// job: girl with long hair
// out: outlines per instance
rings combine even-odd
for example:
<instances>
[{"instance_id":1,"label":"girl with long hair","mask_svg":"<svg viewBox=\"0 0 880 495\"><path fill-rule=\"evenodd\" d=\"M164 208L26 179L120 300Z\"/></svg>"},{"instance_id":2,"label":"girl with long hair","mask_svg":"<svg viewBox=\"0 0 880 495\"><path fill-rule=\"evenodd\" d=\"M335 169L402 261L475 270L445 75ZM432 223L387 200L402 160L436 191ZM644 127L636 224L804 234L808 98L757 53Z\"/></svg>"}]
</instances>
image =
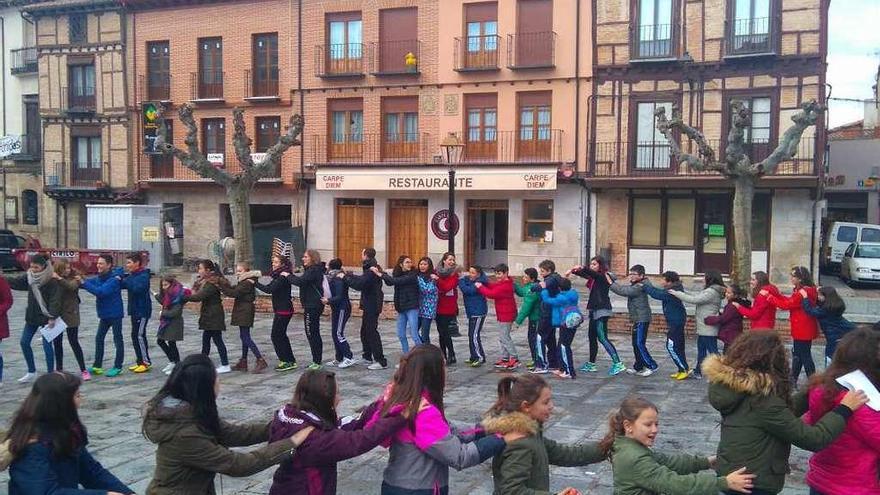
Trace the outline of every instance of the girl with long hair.
<instances>
[{"instance_id":1,"label":"girl with long hair","mask_svg":"<svg viewBox=\"0 0 880 495\"><path fill-rule=\"evenodd\" d=\"M343 264L341 258L333 258L328 264L328 272L327 277L331 293L329 298L324 302L331 306L331 323L335 354L335 359L325 364L345 369L358 363L353 357L350 345L344 334L346 325L352 313L352 307L349 295L349 285L342 272Z\"/></svg>"},{"instance_id":2,"label":"girl with long hair","mask_svg":"<svg viewBox=\"0 0 880 495\"><path fill-rule=\"evenodd\" d=\"M82 403L81 380L77 375L56 371L40 376L34 383L30 392L12 419L7 439L9 459L0 458L0 470L9 464L9 495L21 495L67 493L79 493L80 485L85 490L116 495L126 495L135 493L100 464L87 450L88 438L86 429L79 419L78 410Z\"/></svg>"},{"instance_id":3,"label":"girl with long hair","mask_svg":"<svg viewBox=\"0 0 880 495\"><path fill-rule=\"evenodd\" d=\"M717 343L719 330L718 325L710 325L705 322L706 317L718 315L726 288L721 273L716 270L707 270L704 277L704 289L698 293L692 294L679 290L670 290L669 293L681 300L695 305L695 319L698 338L698 351L697 362L692 375L701 377L701 365L707 355L718 353Z\"/></svg>"},{"instance_id":4,"label":"girl with long hair","mask_svg":"<svg viewBox=\"0 0 880 495\"><path fill-rule=\"evenodd\" d=\"M494 435L477 437L473 434L458 433L452 429L447 421L444 410L444 395L446 379L446 371L443 356L438 347L428 344L417 346L401 359L400 366L382 400L382 404L367 426L390 415L400 406L409 419L407 427L397 432L390 443L391 452L388 465L384 471L381 493L385 495L416 495L430 492L439 495L449 495L448 480L450 467L459 470L476 465L500 452L505 446L504 440ZM423 408L423 398L428 404Z\"/></svg>"},{"instance_id":5,"label":"girl with long hair","mask_svg":"<svg viewBox=\"0 0 880 495\"><path fill-rule=\"evenodd\" d=\"M810 302L806 290L803 290L801 303L804 311L817 320L820 328L826 339L825 350L825 365L828 366L835 352L838 343L843 336L857 327L843 316L846 310L846 304L834 287L824 286L818 288L817 300L815 305Z\"/></svg>"},{"instance_id":6,"label":"girl with long hair","mask_svg":"<svg viewBox=\"0 0 880 495\"><path fill-rule=\"evenodd\" d=\"M755 475L747 474L744 467L722 477L713 472L699 473L710 468L715 464L714 456L710 457L685 454L662 454L652 450L659 432L659 410L653 403L640 397L629 397L624 399L618 409L609 416L608 432L599 445L604 457L611 459L614 482L614 493L621 495L684 494L693 495L717 495L719 491L729 490L748 493Z\"/></svg>"},{"instance_id":7,"label":"girl with long hair","mask_svg":"<svg viewBox=\"0 0 880 495\"><path fill-rule=\"evenodd\" d=\"M717 450L716 472L723 477L745 466L749 473L755 474L753 495L778 494L783 488L786 474L789 470L788 461L792 445L811 451L818 451L830 444L844 429L848 420L868 399L862 391L846 393L838 405L816 420L812 426L804 423L799 417L806 411L806 400L793 400L788 354L777 332L748 332L737 338L724 356L714 355L708 357L703 365L703 372L709 383L708 396L710 405L721 413L721 435Z\"/></svg>"},{"instance_id":8,"label":"girl with long hair","mask_svg":"<svg viewBox=\"0 0 880 495\"><path fill-rule=\"evenodd\" d=\"M866 495L880 493L880 413L870 407L862 407L855 412L840 436L829 445L811 457L807 474L807 482L811 488L811 495ZM840 342L829 366L824 373L813 377L809 394L809 412L804 418L807 424L813 424L840 403L847 391L838 384L837 379L854 371L861 371L876 388L880 388L880 333L866 328L849 332Z\"/></svg>"},{"instance_id":9,"label":"girl with long hair","mask_svg":"<svg viewBox=\"0 0 880 495\"><path fill-rule=\"evenodd\" d=\"M589 360L580 367L581 372L597 372L596 362L598 353L598 344L600 343L613 362L607 373L610 377L622 372L627 368L621 361L614 345L608 338L608 321L613 313L609 293L610 285L607 280L608 264L603 256L594 256L587 267L578 265L571 269L570 273L586 279L589 292L587 307L589 321L588 326ZM570 274L566 273L566 277Z\"/></svg>"},{"instance_id":10,"label":"girl with long hair","mask_svg":"<svg viewBox=\"0 0 880 495\"><path fill-rule=\"evenodd\" d=\"M320 318L324 310L324 299L330 296L325 293L325 265L321 260L319 252L313 249L307 249L301 259L303 263L304 270L301 275L286 273L280 274L288 280L290 284L298 287L300 302L303 308L304 328L312 356L312 361L308 369L320 369L322 365L323 349L323 343L320 331Z\"/></svg>"},{"instance_id":11,"label":"girl with long hair","mask_svg":"<svg viewBox=\"0 0 880 495\"><path fill-rule=\"evenodd\" d=\"M439 346L444 356L447 365L452 365L457 363L452 337L460 336L457 323L458 307L458 290L459 274L454 253L447 252L442 255L440 263L436 270L437 277L436 282L438 290L438 300L436 320Z\"/></svg>"},{"instance_id":12,"label":"girl with long hair","mask_svg":"<svg viewBox=\"0 0 880 495\"><path fill-rule=\"evenodd\" d=\"M313 427L314 431L299 448L297 455L281 464L274 474L269 495L320 495L336 493L337 473L337 463L363 454L371 450L406 425L408 416L401 407L392 414L377 421L366 429L366 423L376 411L379 405L378 401L364 409L360 414L340 419L337 413L340 400L339 387L334 373L323 370L307 370L298 381L291 402L277 411L270 428L270 442L287 438L305 428Z\"/></svg>"},{"instance_id":13,"label":"girl with long hair","mask_svg":"<svg viewBox=\"0 0 880 495\"><path fill-rule=\"evenodd\" d=\"M549 466L583 466L603 461L604 457L595 441L576 445L564 445L543 436L543 428L553 412L551 386L539 375L521 375L502 378L498 384L496 401L486 414L482 423L487 432L505 435L506 446L502 452L494 457L492 465L494 484L494 493L499 495L511 493L549 493L550 483ZM568 488L559 493L566 493L574 489Z\"/></svg>"},{"instance_id":14,"label":"girl with long hair","mask_svg":"<svg viewBox=\"0 0 880 495\"><path fill-rule=\"evenodd\" d=\"M765 293L768 303L779 309L784 309L790 311L790 329L792 340L792 370L791 379L795 388L802 368L806 374L808 379L815 373L815 365L811 354L812 341L819 336L817 320L805 311L801 302L807 299L812 306L817 302L817 291L812 279L810 272L806 267L797 266L790 272L790 281L794 288L790 297Z\"/></svg>"},{"instance_id":15,"label":"girl with long hair","mask_svg":"<svg viewBox=\"0 0 880 495\"><path fill-rule=\"evenodd\" d=\"M206 356L210 356L211 341L217 348L221 363L217 370L218 373L231 373L228 360L227 349L223 339L223 333L226 329L224 309L222 305L222 296L219 288L221 275L213 261L205 259L198 262L198 276L193 285L193 293L184 297L185 302L201 302L198 324L199 329L203 331L201 353Z\"/></svg>"},{"instance_id":16,"label":"girl with long hair","mask_svg":"<svg viewBox=\"0 0 880 495\"><path fill-rule=\"evenodd\" d=\"M735 303L748 308L752 304L747 298L745 290L737 284L731 284L725 288L725 298L727 302L721 314L717 315L712 315L704 317L704 323L708 325L713 325L718 327L718 339L722 341L723 345L722 352L726 352L726 350L738 336L742 334L743 330L743 317L736 308Z\"/></svg>"},{"instance_id":17,"label":"girl with long hair","mask_svg":"<svg viewBox=\"0 0 880 495\"><path fill-rule=\"evenodd\" d=\"M151 495L214 494L214 478L217 473L235 477L246 477L292 458L297 448L312 431L312 427L304 428L293 435L248 452L234 451L229 448L265 443L269 438L270 423L263 421L245 425L235 425L220 419L216 403L220 387L218 374L211 359L203 354L193 354L185 358L173 371L157 394L146 404L142 429L145 437L157 446L155 472L146 492Z\"/></svg>"},{"instance_id":18,"label":"girl with long hair","mask_svg":"<svg viewBox=\"0 0 880 495\"><path fill-rule=\"evenodd\" d=\"M418 262L419 309L419 335L421 343L430 343L430 331L431 325L436 317L439 297L437 283L439 277L435 272L433 262L430 257L421 257Z\"/></svg>"},{"instance_id":19,"label":"girl with long hair","mask_svg":"<svg viewBox=\"0 0 880 495\"><path fill-rule=\"evenodd\" d=\"M766 272L760 271L756 271L751 275L749 285L753 304L749 307L736 302L732 303L742 316L750 320L750 330L773 330L775 327L776 315L776 307L770 304L767 299L769 295L780 295L777 287L770 283L769 277Z\"/></svg>"},{"instance_id":20,"label":"girl with long hair","mask_svg":"<svg viewBox=\"0 0 880 495\"><path fill-rule=\"evenodd\" d=\"M298 368L287 331L289 323L294 313L291 296L291 285L287 277L282 275L293 271L288 257L280 255L273 255L271 259L271 271L269 275L271 281L267 284L263 284L259 280L255 282L255 287L265 293L271 295L273 314L273 318L271 330L271 339L276 356L279 361L275 368L275 372L285 372Z\"/></svg>"},{"instance_id":21,"label":"girl with long hair","mask_svg":"<svg viewBox=\"0 0 880 495\"><path fill-rule=\"evenodd\" d=\"M89 381L92 377L86 368L82 349L78 337L78 330L80 323L80 304L79 289L82 283L82 276L72 268L66 260L60 260L54 264L53 278L57 281L60 289L61 311L60 316L67 326L66 331L67 339L79 367L81 377L83 381ZM53 341L56 369L60 372L63 368L63 339L59 336Z\"/></svg>"},{"instance_id":22,"label":"girl with long hair","mask_svg":"<svg viewBox=\"0 0 880 495\"><path fill-rule=\"evenodd\" d=\"M231 370L248 372L248 353L252 352L256 360L253 372L258 374L263 372L268 366L262 355L259 348L251 336L251 330L254 324L256 308L255 309L256 293L255 283L261 275L260 271L252 269L252 265L247 260L236 263L237 284L233 286L224 278L218 279L221 283L218 287L224 296L235 298L231 314L231 325L239 327L239 335L242 346L241 357Z\"/></svg>"},{"instance_id":23,"label":"girl with long hair","mask_svg":"<svg viewBox=\"0 0 880 495\"><path fill-rule=\"evenodd\" d=\"M403 353L407 353L409 349L408 334L416 346L422 343L419 334L419 309L420 305L419 296L418 273L413 267L411 257L401 254L394 267L391 275L383 272L377 267L373 267L372 271L383 279L386 284L394 287L394 304L395 310L398 314L397 321L397 335L401 345Z\"/></svg>"},{"instance_id":24,"label":"girl with long hair","mask_svg":"<svg viewBox=\"0 0 880 495\"><path fill-rule=\"evenodd\" d=\"M153 296L161 306L157 336L157 345L161 348L170 362L161 371L168 376L180 361L180 355L176 343L183 340L184 327L183 314L184 298L190 294L189 290L183 287L173 275L164 275L160 282L160 291Z\"/></svg>"}]
</instances>

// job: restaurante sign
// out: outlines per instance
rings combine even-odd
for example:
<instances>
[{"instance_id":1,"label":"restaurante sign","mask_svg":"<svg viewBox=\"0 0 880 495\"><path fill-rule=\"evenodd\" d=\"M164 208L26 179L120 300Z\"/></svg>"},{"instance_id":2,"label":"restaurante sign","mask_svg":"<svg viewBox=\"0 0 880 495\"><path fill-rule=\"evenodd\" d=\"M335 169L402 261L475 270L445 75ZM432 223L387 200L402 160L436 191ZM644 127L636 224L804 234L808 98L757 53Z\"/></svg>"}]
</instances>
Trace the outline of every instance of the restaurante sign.
<instances>
[{"instance_id":1,"label":"restaurante sign","mask_svg":"<svg viewBox=\"0 0 880 495\"><path fill-rule=\"evenodd\" d=\"M322 169L316 173L317 190L447 190L449 186L449 177L445 170L432 171L421 168L379 169ZM456 190L555 190L557 186L557 171L555 167L534 167L515 170L501 170L470 168L456 169L455 186Z\"/></svg>"}]
</instances>

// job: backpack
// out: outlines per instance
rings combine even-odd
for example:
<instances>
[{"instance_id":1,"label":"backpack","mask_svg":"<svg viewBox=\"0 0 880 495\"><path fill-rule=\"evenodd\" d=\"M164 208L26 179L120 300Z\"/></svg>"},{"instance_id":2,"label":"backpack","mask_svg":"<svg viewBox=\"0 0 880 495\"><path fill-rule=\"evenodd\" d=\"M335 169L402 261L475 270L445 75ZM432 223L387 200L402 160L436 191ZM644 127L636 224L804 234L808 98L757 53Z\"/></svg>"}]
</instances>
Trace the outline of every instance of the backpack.
<instances>
[{"instance_id":1,"label":"backpack","mask_svg":"<svg viewBox=\"0 0 880 495\"><path fill-rule=\"evenodd\" d=\"M582 313L576 305L568 306L563 308L561 326L566 329L572 330L577 328L584 322L584 317Z\"/></svg>"}]
</instances>

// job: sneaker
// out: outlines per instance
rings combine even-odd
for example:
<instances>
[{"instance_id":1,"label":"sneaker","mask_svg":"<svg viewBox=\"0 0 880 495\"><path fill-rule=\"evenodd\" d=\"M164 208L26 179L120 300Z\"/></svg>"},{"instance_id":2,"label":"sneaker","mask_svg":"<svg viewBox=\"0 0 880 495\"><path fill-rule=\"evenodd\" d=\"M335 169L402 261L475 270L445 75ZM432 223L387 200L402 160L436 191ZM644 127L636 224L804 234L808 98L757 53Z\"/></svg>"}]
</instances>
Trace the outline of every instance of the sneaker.
<instances>
[{"instance_id":1,"label":"sneaker","mask_svg":"<svg viewBox=\"0 0 880 495\"><path fill-rule=\"evenodd\" d=\"M18 379L18 383L26 383L34 381L36 377L36 373L34 373L28 372L20 378Z\"/></svg>"},{"instance_id":2,"label":"sneaker","mask_svg":"<svg viewBox=\"0 0 880 495\"><path fill-rule=\"evenodd\" d=\"M531 369L535 368L535 364L533 360L529 360L525 365L527 368Z\"/></svg>"},{"instance_id":3,"label":"sneaker","mask_svg":"<svg viewBox=\"0 0 880 495\"><path fill-rule=\"evenodd\" d=\"M275 372L284 372L293 370L297 369L298 366L296 362L280 362L275 368Z\"/></svg>"},{"instance_id":4,"label":"sneaker","mask_svg":"<svg viewBox=\"0 0 880 495\"><path fill-rule=\"evenodd\" d=\"M654 374L656 370L653 370L649 368L646 368L636 373L636 375L643 377L647 377L652 375Z\"/></svg>"},{"instance_id":5,"label":"sneaker","mask_svg":"<svg viewBox=\"0 0 880 495\"><path fill-rule=\"evenodd\" d=\"M380 370L387 369L387 364L385 365L379 362L372 362L367 368L370 370Z\"/></svg>"},{"instance_id":6,"label":"sneaker","mask_svg":"<svg viewBox=\"0 0 880 495\"><path fill-rule=\"evenodd\" d=\"M687 370L680 372L676 378L675 376L675 380L681 381L686 379L690 377L691 375L691 370Z\"/></svg>"},{"instance_id":7,"label":"sneaker","mask_svg":"<svg viewBox=\"0 0 880 495\"><path fill-rule=\"evenodd\" d=\"M217 366L216 371L219 375L220 374L230 373L232 370L230 366L228 365L222 365L218 367Z\"/></svg>"},{"instance_id":8,"label":"sneaker","mask_svg":"<svg viewBox=\"0 0 880 495\"><path fill-rule=\"evenodd\" d=\"M671 379L678 379L679 375L681 375L682 372L680 371L676 371L676 372L669 375Z\"/></svg>"},{"instance_id":9,"label":"sneaker","mask_svg":"<svg viewBox=\"0 0 880 495\"><path fill-rule=\"evenodd\" d=\"M550 373L549 369L545 368L536 367L528 372L535 374L546 374Z\"/></svg>"},{"instance_id":10,"label":"sneaker","mask_svg":"<svg viewBox=\"0 0 880 495\"><path fill-rule=\"evenodd\" d=\"M324 363L325 366L332 367L338 367L340 363L340 362L334 359L335 360L331 360Z\"/></svg>"},{"instance_id":11,"label":"sneaker","mask_svg":"<svg viewBox=\"0 0 880 495\"><path fill-rule=\"evenodd\" d=\"M84 382L86 381L90 381L91 379L91 375L88 370L84 370L82 371L81 372L81 377Z\"/></svg>"},{"instance_id":12,"label":"sneaker","mask_svg":"<svg viewBox=\"0 0 880 495\"><path fill-rule=\"evenodd\" d=\"M128 370L133 372L133 371L141 365L140 363L136 363L128 367Z\"/></svg>"},{"instance_id":13,"label":"sneaker","mask_svg":"<svg viewBox=\"0 0 880 495\"><path fill-rule=\"evenodd\" d=\"M114 367L107 371L106 374L107 377L115 377L121 374L124 371L120 368L116 368Z\"/></svg>"},{"instance_id":14,"label":"sneaker","mask_svg":"<svg viewBox=\"0 0 880 495\"><path fill-rule=\"evenodd\" d=\"M573 379L572 375L568 374L569 373L562 371L558 371L560 372L555 373L555 376L561 379Z\"/></svg>"},{"instance_id":15,"label":"sneaker","mask_svg":"<svg viewBox=\"0 0 880 495\"><path fill-rule=\"evenodd\" d=\"M626 367L621 362L617 362L617 363L612 364L608 371L608 376L613 376L617 375L626 370Z\"/></svg>"},{"instance_id":16,"label":"sneaker","mask_svg":"<svg viewBox=\"0 0 880 495\"><path fill-rule=\"evenodd\" d=\"M481 360L477 359L479 360L475 360L470 363L470 366L475 368L480 367L485 363L485 360Z\"/></svg>"},{"instance_id":17,"label":"sneaker","mask_svg":"<svg viewBox=\"0 0 880 495\"><path fill-rule=\"evenodd\" d=\"M307 367L308 370L318 370L322 369L323 366L321 364L312 362L314 363L309 364Z\"/></svg>"},{"instance_id":18,"label":"sneaker","mask_svg":"<svg viewBox=\"0 0 880 495\"><path fill-rule=\"evenodd\" d=\"M595 363L589 362L585 362L580 368L579 370L583 372L596 372L599 370L598 369Z\"/></svg>"},{"instance_id":19,"label":"sneaker","mask_svg":"<svg viewBox=\"0 0 880 495\"><path fill-rule=\"evenodd\" d=\"M169 362L161 371L163 372L161 373L169 373L174 368L174 364L173 362Z\"/></svg>"},{"instance_id":20,"label":"sneaker","mask_svg":"<svg viewBox=\"0 0 880 495\"><path fill-rule=\"evenodd\" d=\"M633 368L625 368L625 372L630 375L637 375L640 371Z\"/></svg>"},{"instance_id":21,"label":"sneaker","mask_svg":"<svg viewBox=\"0 0 880 495\"><path fill-rule=\"evenodd\" d=\"M358 359L357 360L357 364L362 364L368 367L373 364L374 364L374 361L368 359L360 358Z\"/></svg>"},{"instance_id":22,"label":"sneaker","mask_svg":"<svg viewBox=\"0 0 880 495\"><path fill-rule=\"evenodd\" d=\"M150 366L144 365L143 364L138 366L134 369L130 371L140 374L141 373L149 372L152 368Z\"/></svg>"},{"instance_id":23,"label":"sneaker","mask_svg":"<svg viewBox=\"0 0 880 495\"><path fill-rule=\"evenodd\" d=\"M506 369L513 370L518 368L521 364L521 362L516 358L510 358L507 363Z\"/></svg>"},{"instance_id":24,"label":"sneaker","mask_svg":"<svg viewBox=\"0 0 880 495\"><path fill-rule=\"evenodd\" d=\"M691 373L690 377L694 379L701 380L703 378L701 373L694 372L692 373Z\"/></svg>"},{"instance_id":25,"label":"sneaker","mask_svg":"<svg viewBox=\"0 0 880 495\"><path fill-rule=\"evenodd\" d=\"M105 372L103 368L97 367L91 367L89 371L92 375L99 376L104 374Z\"/></svg>"},{"instance_id":26,"label":"sneaker","mask_svg":"<svg viewBox=\"0 0 880 495\"><path fill-rule=\"evenodd\" d=\"M447 357L446 362L447 366L453 365L457 364L457 360L455 356L450 356L452 357Z\"/></svg>"},{"instance_id":27,"label":"sneaker","mask_svg":"<svg viewBox=\"0 0 880 495\"><path fill-rule=\"evenodd\" d=\"M510 359L508 358L502 358L494 363L494 367L496 368L503 369L508 368L508 363Z\"/></svg>"},{"instance_id":28,"label":"sneaker","mask_svg":"<svg viewBox=\"0 0 880 495\"><path fill-rule=\"evenodd\" d=\"M353 359L351 358L344 358L342 362L338 363L338 368L343 369L353 366L358 363Z\"/></svg>"}]
</instances>

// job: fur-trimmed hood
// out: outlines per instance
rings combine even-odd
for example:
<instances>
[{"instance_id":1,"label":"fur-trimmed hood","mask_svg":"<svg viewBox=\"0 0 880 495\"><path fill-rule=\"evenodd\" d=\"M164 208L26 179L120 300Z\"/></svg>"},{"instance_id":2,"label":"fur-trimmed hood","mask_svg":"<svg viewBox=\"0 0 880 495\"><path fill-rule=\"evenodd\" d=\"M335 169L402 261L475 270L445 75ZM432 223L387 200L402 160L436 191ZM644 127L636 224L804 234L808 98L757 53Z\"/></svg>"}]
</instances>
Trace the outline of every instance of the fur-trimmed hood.
<instances>
[{"instance_id":1,"label":"fur-trimmed hood","mask_svg":"<svg viewBox=\"0 0 880 495\"><path fill-rule=\"evenodd\" d=\"M262 277L262 273L258 270L250 270L238 275L238 281L240 282L250 278L254 279L258 279Z\"/></svg>"},{"instance_id":2,"label":"fur-trimmed hood","mask_svg":"<svg viewBox=\"0 0 880 495\"><path fill-rule=\"evenodd\" d=\"M705 359L702 365L702 370L709 383L709 403L723 415L733 412L744 400L751 396L771 397L774 391L774 382L769 375L751 370L742 370L733 368L723 362L721 356L711 355Z\"/></svg>"},{"instance_id":3,"label":"fur-trimmed hood","mask_svg":"<svg viewBox=\"0 0 880 495\"><path fill-rule=\"evenodd\" d=\"M499 434L503 435L509 433L524 433L530 435L536 435L540 430L540 426L537 421L525 414L520 412L515 412L496 415L488 414L483 419L482 424L487 433Z\"/></svg>"}]
</instances>

